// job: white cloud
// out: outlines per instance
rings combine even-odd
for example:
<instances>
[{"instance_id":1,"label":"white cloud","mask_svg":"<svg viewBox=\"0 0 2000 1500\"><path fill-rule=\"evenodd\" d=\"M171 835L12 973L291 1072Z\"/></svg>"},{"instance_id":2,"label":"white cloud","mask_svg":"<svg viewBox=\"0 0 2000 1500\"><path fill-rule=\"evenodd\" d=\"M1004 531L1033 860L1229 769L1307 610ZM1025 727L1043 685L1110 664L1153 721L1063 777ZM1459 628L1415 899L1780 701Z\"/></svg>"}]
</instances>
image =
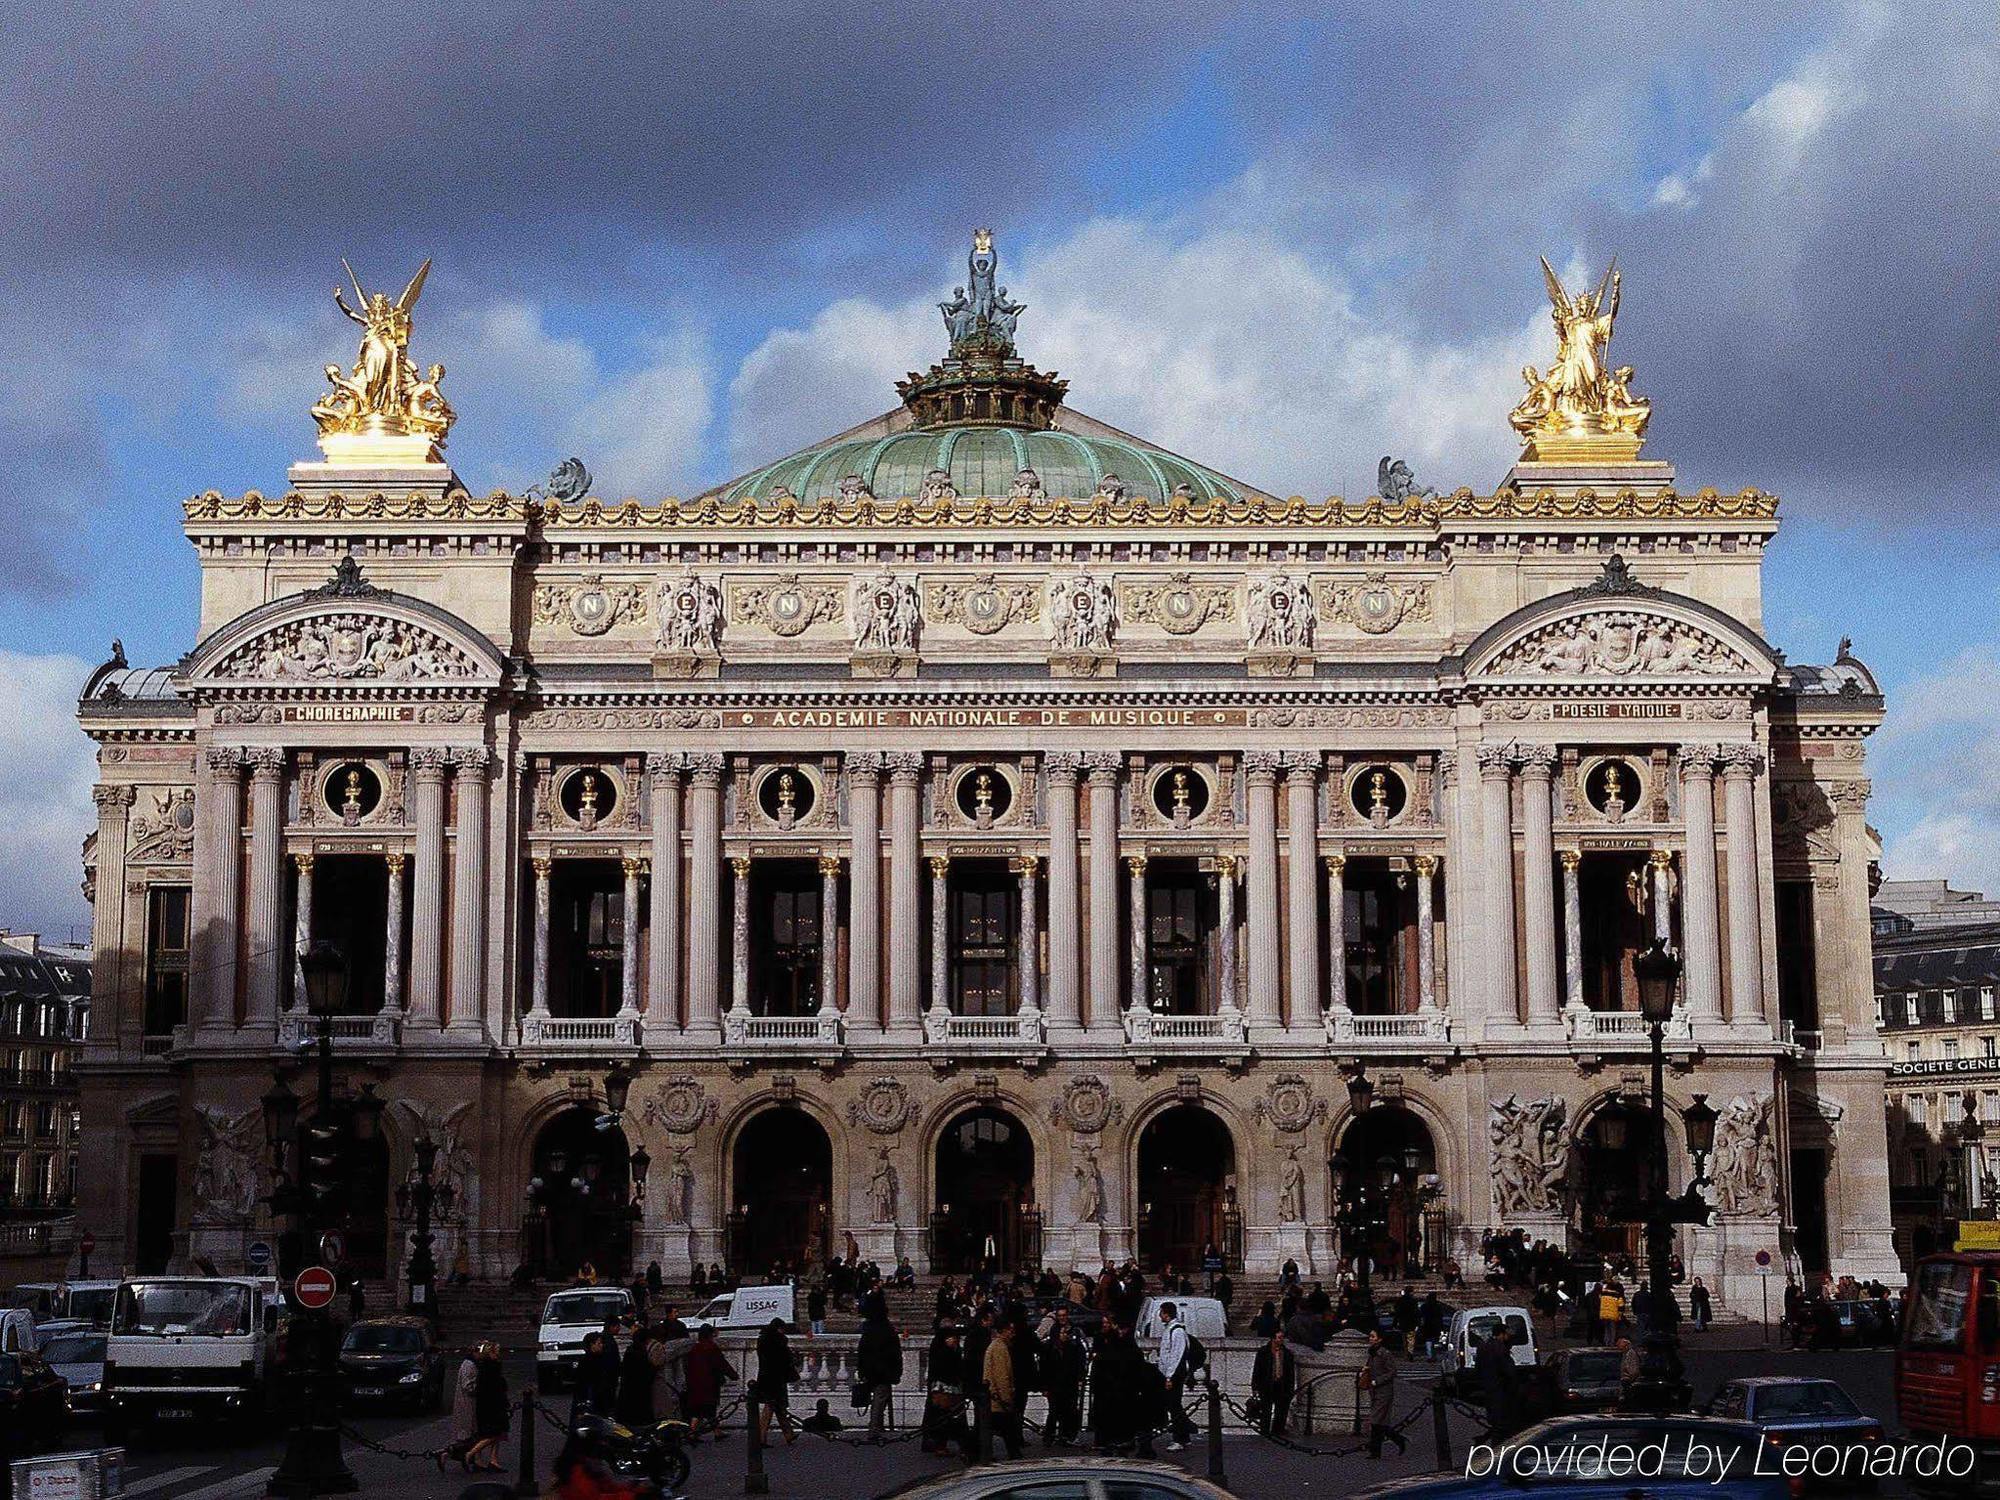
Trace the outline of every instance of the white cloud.
<instances>
[{"instance_id":1,"label":"white cloud","mask_svg":"<svg viewBox=\"0 0 2000 1500\"><path fill-rule=\"evenodd\" d=\"M602 495L635 494L648 499L689 488L700 467L702 437L711 417L709 366L701 342L688 333L658 340L646 365L603 381L563 427L562 446L585 456L598 480L596 491Z\"/></svg>"},{"instance_id":2,"label":"white cloud","mask_svg":"<svg viewBox=\"0 0 2000 1500\"><path fill-rule=\"evenodd\" d=\"M0 841L0 925L17 930L40 930L45 937L67 940L72 924L86 933L90 910L81 897L80 843L95 824L91 790L95 777L94 749L75 723L76 697L92 667L76 657L0 650L0 768L0 827L8 835Z\"/></svg>"},{"instance_id":3,"label":"white cloud","mask_svg":"<svg viewBox=\"0 0 2000 1500\"><path fill-rule=\"evenodd\" d=\"M1897 689L1891 700L1891 714L1870 749L1871 768L1878 794L1870 813L1885 832L1884 872L1895 878L1949 878L1956 886L2000 893L2000 786L1990 770L2000 759L2000 644L1970 648L1932 673Z\"/></svg>"},{"instance_id":4,"label":"white cloud","mask_svg":"<svg viewBox=\"0 0 2000 1500\"><path fill-rule=\"evenodd\" d=\"M1651 200L1652 206L1659 208L1692 208L1699 200L1699 188L1714 175L1714 159L1711 153L1706 154L1690 168L1665 176L1656 183Z\"/></svg>"}]
</instances>

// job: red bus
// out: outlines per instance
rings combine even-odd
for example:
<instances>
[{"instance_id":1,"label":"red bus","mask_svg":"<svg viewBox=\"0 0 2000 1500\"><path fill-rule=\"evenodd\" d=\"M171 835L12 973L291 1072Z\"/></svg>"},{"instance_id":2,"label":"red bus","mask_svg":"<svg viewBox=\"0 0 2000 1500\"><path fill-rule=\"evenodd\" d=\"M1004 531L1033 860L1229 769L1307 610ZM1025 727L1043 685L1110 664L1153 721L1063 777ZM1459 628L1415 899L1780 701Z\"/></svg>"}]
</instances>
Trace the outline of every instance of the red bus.
<instances>
[{"instance_id":1,"label":"red bus","mask_svg":"<svg viewBox=\"0 0 2000 1500\"><path fill-rule=\"evenodd\" d=\"M1899 1418L1912 1442L1941 1438L1972 1447L1977 1464L1963 1483L1986 1488L2000 1485L2000 1250L1935 1254L1917 1263L1897 1349L1895 1377Z\"/></svg>"}]
</instances>

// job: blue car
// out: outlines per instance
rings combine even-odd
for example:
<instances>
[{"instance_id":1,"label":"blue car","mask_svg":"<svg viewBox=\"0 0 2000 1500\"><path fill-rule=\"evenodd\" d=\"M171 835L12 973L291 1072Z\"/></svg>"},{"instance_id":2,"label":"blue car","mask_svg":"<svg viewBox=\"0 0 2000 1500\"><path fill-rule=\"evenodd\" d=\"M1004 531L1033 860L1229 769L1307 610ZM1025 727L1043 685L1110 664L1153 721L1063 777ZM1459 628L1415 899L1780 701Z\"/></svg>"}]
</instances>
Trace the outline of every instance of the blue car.
<instances>
[{"instance_id":1,"label":"blue car","mask_svg":"<svg viewBox=\"0 0 2000 1500\"><path fill-rule=\"evenodd\" d=\"M1812 1455L1817 1473L1807 1476L1812 1483L1870 1483L1864 1472L1867 1458L1885 1438L1882 1422L1865 1414L1837 1382L1823 1378L1761 1376L1732 1380L1721 1386L1706 1408L1717 1416L1745 1421L1757 1428L1771 1453L1780 1455L1798 1450Z\"/></svg>"},{"instance_id":2,"label":"blue car","mask_svg":"<svg viewBox=\"0 0 2000 1500\"><path fill-rule=\"evenodd\" d=\"M1683 1415L1657 1417L1608 1413L1558 1418L1527 1428L1500 1443L1474 1443L1462 1457L1460 1475L1394 1482L1362 1490L1356 1500L1395 1496L1395 1500L1484 1500L1543 1489L1566 1500L1797 1500L1799 1485L1776 1473L1756 1474L1762 1435L1751 1423Z\"/></svg>"}]
</instances>

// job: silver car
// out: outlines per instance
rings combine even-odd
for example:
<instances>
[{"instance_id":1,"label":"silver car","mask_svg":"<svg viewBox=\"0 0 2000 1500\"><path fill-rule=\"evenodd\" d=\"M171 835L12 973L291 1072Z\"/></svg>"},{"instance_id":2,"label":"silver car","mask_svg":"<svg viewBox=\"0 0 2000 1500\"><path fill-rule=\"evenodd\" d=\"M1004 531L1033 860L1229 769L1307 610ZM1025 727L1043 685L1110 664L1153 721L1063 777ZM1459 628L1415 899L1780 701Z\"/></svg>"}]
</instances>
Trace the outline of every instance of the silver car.
<instances>
[{"instance_id":1,"label":"silver car","mask_svg":"<svg viewBox=\"0 0 2000 1500\"><path fill-rule=\"evenodd\" d=\"M103 1385L107 1338L105 1332L86 1330L58 1334L50 1338L41 1351L45 1362L68 1382L68 1404L72 1416L93 1417L101 1415L104 1409Z\"/></svg>"},{"instance_id":2,"label":"silver car","mask_svg":"<svg viewBox=\"0 0 2000 1500\"><path fill-rule=\"evenodd\" d=\"M1074 1458L999 1462L914 1481L884 1493L878 1500L1013 1500L1233 1500L1227 1491L1180 1468L1164 1463L1108 1458Z\"/></svg>"}]
</instances>

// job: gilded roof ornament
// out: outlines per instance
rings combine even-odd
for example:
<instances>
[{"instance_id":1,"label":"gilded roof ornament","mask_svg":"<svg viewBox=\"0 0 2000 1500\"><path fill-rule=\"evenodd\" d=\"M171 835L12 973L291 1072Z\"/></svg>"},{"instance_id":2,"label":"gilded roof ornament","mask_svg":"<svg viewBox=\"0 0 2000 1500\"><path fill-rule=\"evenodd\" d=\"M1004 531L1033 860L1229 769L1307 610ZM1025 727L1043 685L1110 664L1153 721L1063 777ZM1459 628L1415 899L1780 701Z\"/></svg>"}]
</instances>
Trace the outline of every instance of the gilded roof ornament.
<instances>
[{"instance_id":1,"label":"gilded roof ornament","mask_svg":"<svg viewBox=\"0 0 2000 1500\"><path fill-rule=\"evenodd\" d=\"M1650 401L1630 395L1631 366L1610 367L1607 353L1620 300L1621 278L1614 262L1596 288L1567 292L1545 257L1541 260L1559 344L1554 364L1544 374L1531 364L1522 371L1528 393L1510 415L1510 422L1524 440L1523 461L1552 463L1629 462L1637 458L1650 416Z\"/></svg>"},{"instance_id":2,"label":"gilded roof ornament","mask_svg":"<svg viewBox=\"0 0 2000 1500\"><path fill-rule=\"evenodd\" d=\"M344 373L337 364L324 367L331 388L310 408L319 430L319 442L328 462L365 467L439 463L445 437L456 415L439 390L445 366L436 363L421 371L408 354L413 312L432 263L427 259L393 303L384 291L366 292L345 259L342 263L358 299L354 307L345 302L344 289L336 286L333 297L341 312L363 329L354 369Z\"/></svg>"}]
</instances>

